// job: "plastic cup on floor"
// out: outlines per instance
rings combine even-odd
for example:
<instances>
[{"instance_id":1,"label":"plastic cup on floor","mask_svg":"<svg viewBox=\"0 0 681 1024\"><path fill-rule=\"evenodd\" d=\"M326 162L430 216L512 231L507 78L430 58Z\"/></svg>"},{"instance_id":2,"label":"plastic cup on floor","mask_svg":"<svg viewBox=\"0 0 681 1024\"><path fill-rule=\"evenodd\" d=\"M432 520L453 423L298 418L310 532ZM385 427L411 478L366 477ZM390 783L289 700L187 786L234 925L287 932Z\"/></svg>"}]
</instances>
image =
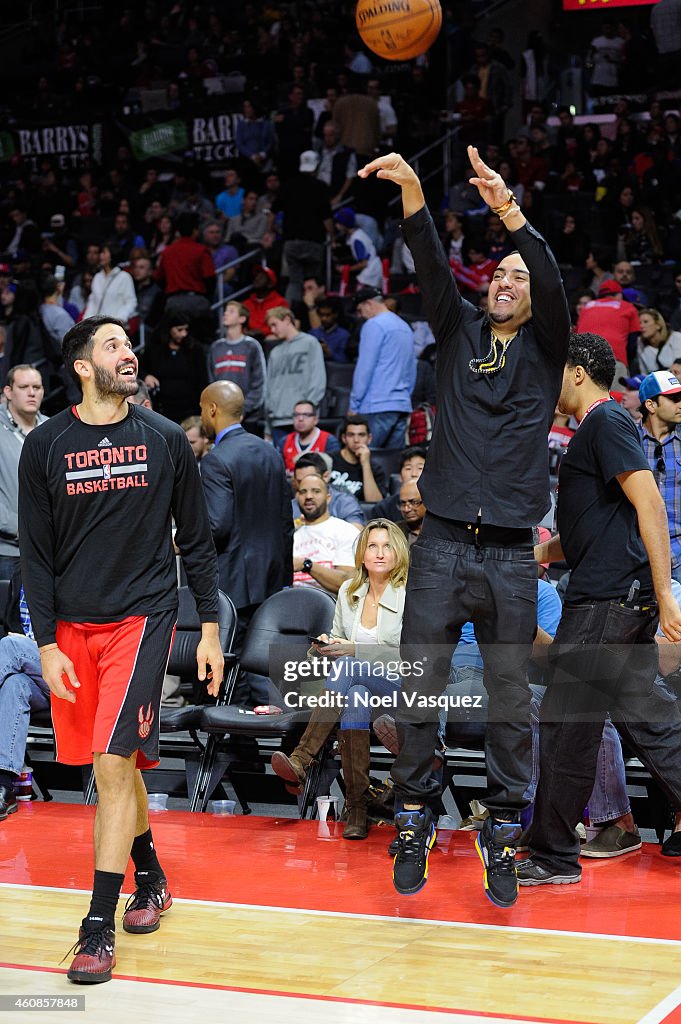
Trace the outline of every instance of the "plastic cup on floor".
<instances>
[{"instance_id":1,"label":"plastic cup on floor","mask_svg":"<svg viewBox=\"0 0 681 1024\"><path fill-rule=\"evenodd\" d=\"M151 811L163 811L167 810L168 793L148 793L148 809Z\"/></svg>"},{"instance_id":2,"label":"plastic cup on floor","mask_svg":"<svg viewBox=\"0 0 681 1024\"><path fill-rule=\"evenodd\" d=\"M334 802L330 796L319 796L316 801L317 805L318 817L320 821L326 821L328 818L329 812L332 802Z\"/></svg>"},{"instance_id":3,"label":"plastic cup on floor","mask_svg":"<svg viewBox=\"0 0 681 1024\"><path fill-rule=\"evenodd\" d=\"M221 816L234 815L235 811L236 801L232 800L215 800L209 802L209 812L214 815Z\"/></svg>"}]
</instances>

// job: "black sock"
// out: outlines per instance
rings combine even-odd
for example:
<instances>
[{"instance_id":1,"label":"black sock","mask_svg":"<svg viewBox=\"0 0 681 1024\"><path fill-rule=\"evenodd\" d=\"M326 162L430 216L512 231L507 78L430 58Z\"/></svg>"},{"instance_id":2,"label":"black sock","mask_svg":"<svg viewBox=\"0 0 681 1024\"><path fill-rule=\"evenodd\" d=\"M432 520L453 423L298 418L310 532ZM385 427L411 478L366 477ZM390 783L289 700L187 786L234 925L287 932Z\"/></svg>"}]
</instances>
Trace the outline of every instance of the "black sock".
<instances>
[{"instance_id":1,"label":"black sock","mask_svg":"<svg viewBox=\"0 0 681 1024\"><path fill-rule=\"evenodd\" d=\"M92 896L89 912L83 920L83 926L88 930L95 930L103 926L114 927L115 914L119 896L124 880L124 874L95 870Z\"/></svg>"},{"instance_id":2,"label":"black sock","mask_svg":"<svg viewBox=\"0 0 681 1024\"><path fill-rule=\"evenodd\" d=\"M145 833L135 837L132 844L131 855L134 863L136 875L149 875L153 873L159 878L164 877L163 871L158 860L153 841L151 829L149 828Z\"/></svg>"},{"instance_id":3,"label":"black sock","mask_svg":"<svg viewBox=\"0 0 681 1024\"><path fill-rule=\"evenodd\" d=\"M19 776L6 770L0 770L0 785L8 788L12 790Z\"/></svg>"}]
</instances>

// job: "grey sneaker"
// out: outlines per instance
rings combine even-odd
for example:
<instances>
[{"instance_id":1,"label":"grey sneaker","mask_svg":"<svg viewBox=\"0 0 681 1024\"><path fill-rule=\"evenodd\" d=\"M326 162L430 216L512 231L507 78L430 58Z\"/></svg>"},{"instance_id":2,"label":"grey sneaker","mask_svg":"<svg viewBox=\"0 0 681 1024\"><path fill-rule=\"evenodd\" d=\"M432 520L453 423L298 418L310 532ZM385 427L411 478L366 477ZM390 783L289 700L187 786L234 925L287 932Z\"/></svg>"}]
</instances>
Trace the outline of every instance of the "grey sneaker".
<instances>
[{"instance_id":1,"label":"grey sneaker","mask_svg":"<svg viewBox=\"0 0 681 1024\"><path fill-rule=\"evenodd\" d=\"M613 824L601 830L597 836L582 846L580 855L589 858L614 858L641 849L642 841L639 834L626 831Z\"/></svg>"},{"instance_id":2,"label":"grey sneaker","mask_svg":"<svg viewBox=\"0 0 681 1024\"><path fill-rule=\"evenodd\" d=\"M531 857L526 860L518 863L516 870L519 886L537 886L547 884L569 884L581 882L581 870L576 873L562 874L548 870L535 863Z\"/></svg>"}]
</instances>

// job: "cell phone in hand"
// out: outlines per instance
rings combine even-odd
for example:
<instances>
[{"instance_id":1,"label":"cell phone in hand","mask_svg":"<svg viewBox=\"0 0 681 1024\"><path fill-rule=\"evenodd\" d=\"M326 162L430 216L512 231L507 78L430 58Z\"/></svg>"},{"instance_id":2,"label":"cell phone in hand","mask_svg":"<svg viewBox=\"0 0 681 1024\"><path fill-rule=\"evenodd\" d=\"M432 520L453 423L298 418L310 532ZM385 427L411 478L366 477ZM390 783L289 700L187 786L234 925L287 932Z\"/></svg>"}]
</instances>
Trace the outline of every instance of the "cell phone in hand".
<instances>
[{"instance_id":1,"label":"cell phone in hand","mask_svg":"<svg viewBox=\"0 0 681 1024\"><path fill-rule=\"evenodd\" d=\"M308 641L312 644L323 646L327 645L327 641L323 640L318 637L308 636Z\"/></svg>"}]
</instances>

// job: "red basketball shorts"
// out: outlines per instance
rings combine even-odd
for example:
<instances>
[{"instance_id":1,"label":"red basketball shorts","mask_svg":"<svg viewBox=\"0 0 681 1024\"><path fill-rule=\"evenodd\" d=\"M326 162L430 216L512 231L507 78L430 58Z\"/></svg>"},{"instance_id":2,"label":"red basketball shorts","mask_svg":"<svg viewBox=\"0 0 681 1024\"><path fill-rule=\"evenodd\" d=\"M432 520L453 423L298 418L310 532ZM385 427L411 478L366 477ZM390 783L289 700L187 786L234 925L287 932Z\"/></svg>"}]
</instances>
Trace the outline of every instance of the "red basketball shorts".
<instances>
[{"instance_id":1,"label":"red basketball shorts","mask_svg":"<svg viewBox=\"0 0 681 1024\"><path fill-rule=\"evenodd\" d=\"M80 687L74 690L76 701L72 703L52 696L51 707L56 740L56 759L60 762L77 765L92 763L94 753L110 753L128 757L137 752L137 768L155 767L159 760L159 722L162 687L174 636L176 611L166 611L147 616L132 616L120 621L106 624L58 622L56 636L57 645L72 660Z\"/></svg>"}]
</instances>

